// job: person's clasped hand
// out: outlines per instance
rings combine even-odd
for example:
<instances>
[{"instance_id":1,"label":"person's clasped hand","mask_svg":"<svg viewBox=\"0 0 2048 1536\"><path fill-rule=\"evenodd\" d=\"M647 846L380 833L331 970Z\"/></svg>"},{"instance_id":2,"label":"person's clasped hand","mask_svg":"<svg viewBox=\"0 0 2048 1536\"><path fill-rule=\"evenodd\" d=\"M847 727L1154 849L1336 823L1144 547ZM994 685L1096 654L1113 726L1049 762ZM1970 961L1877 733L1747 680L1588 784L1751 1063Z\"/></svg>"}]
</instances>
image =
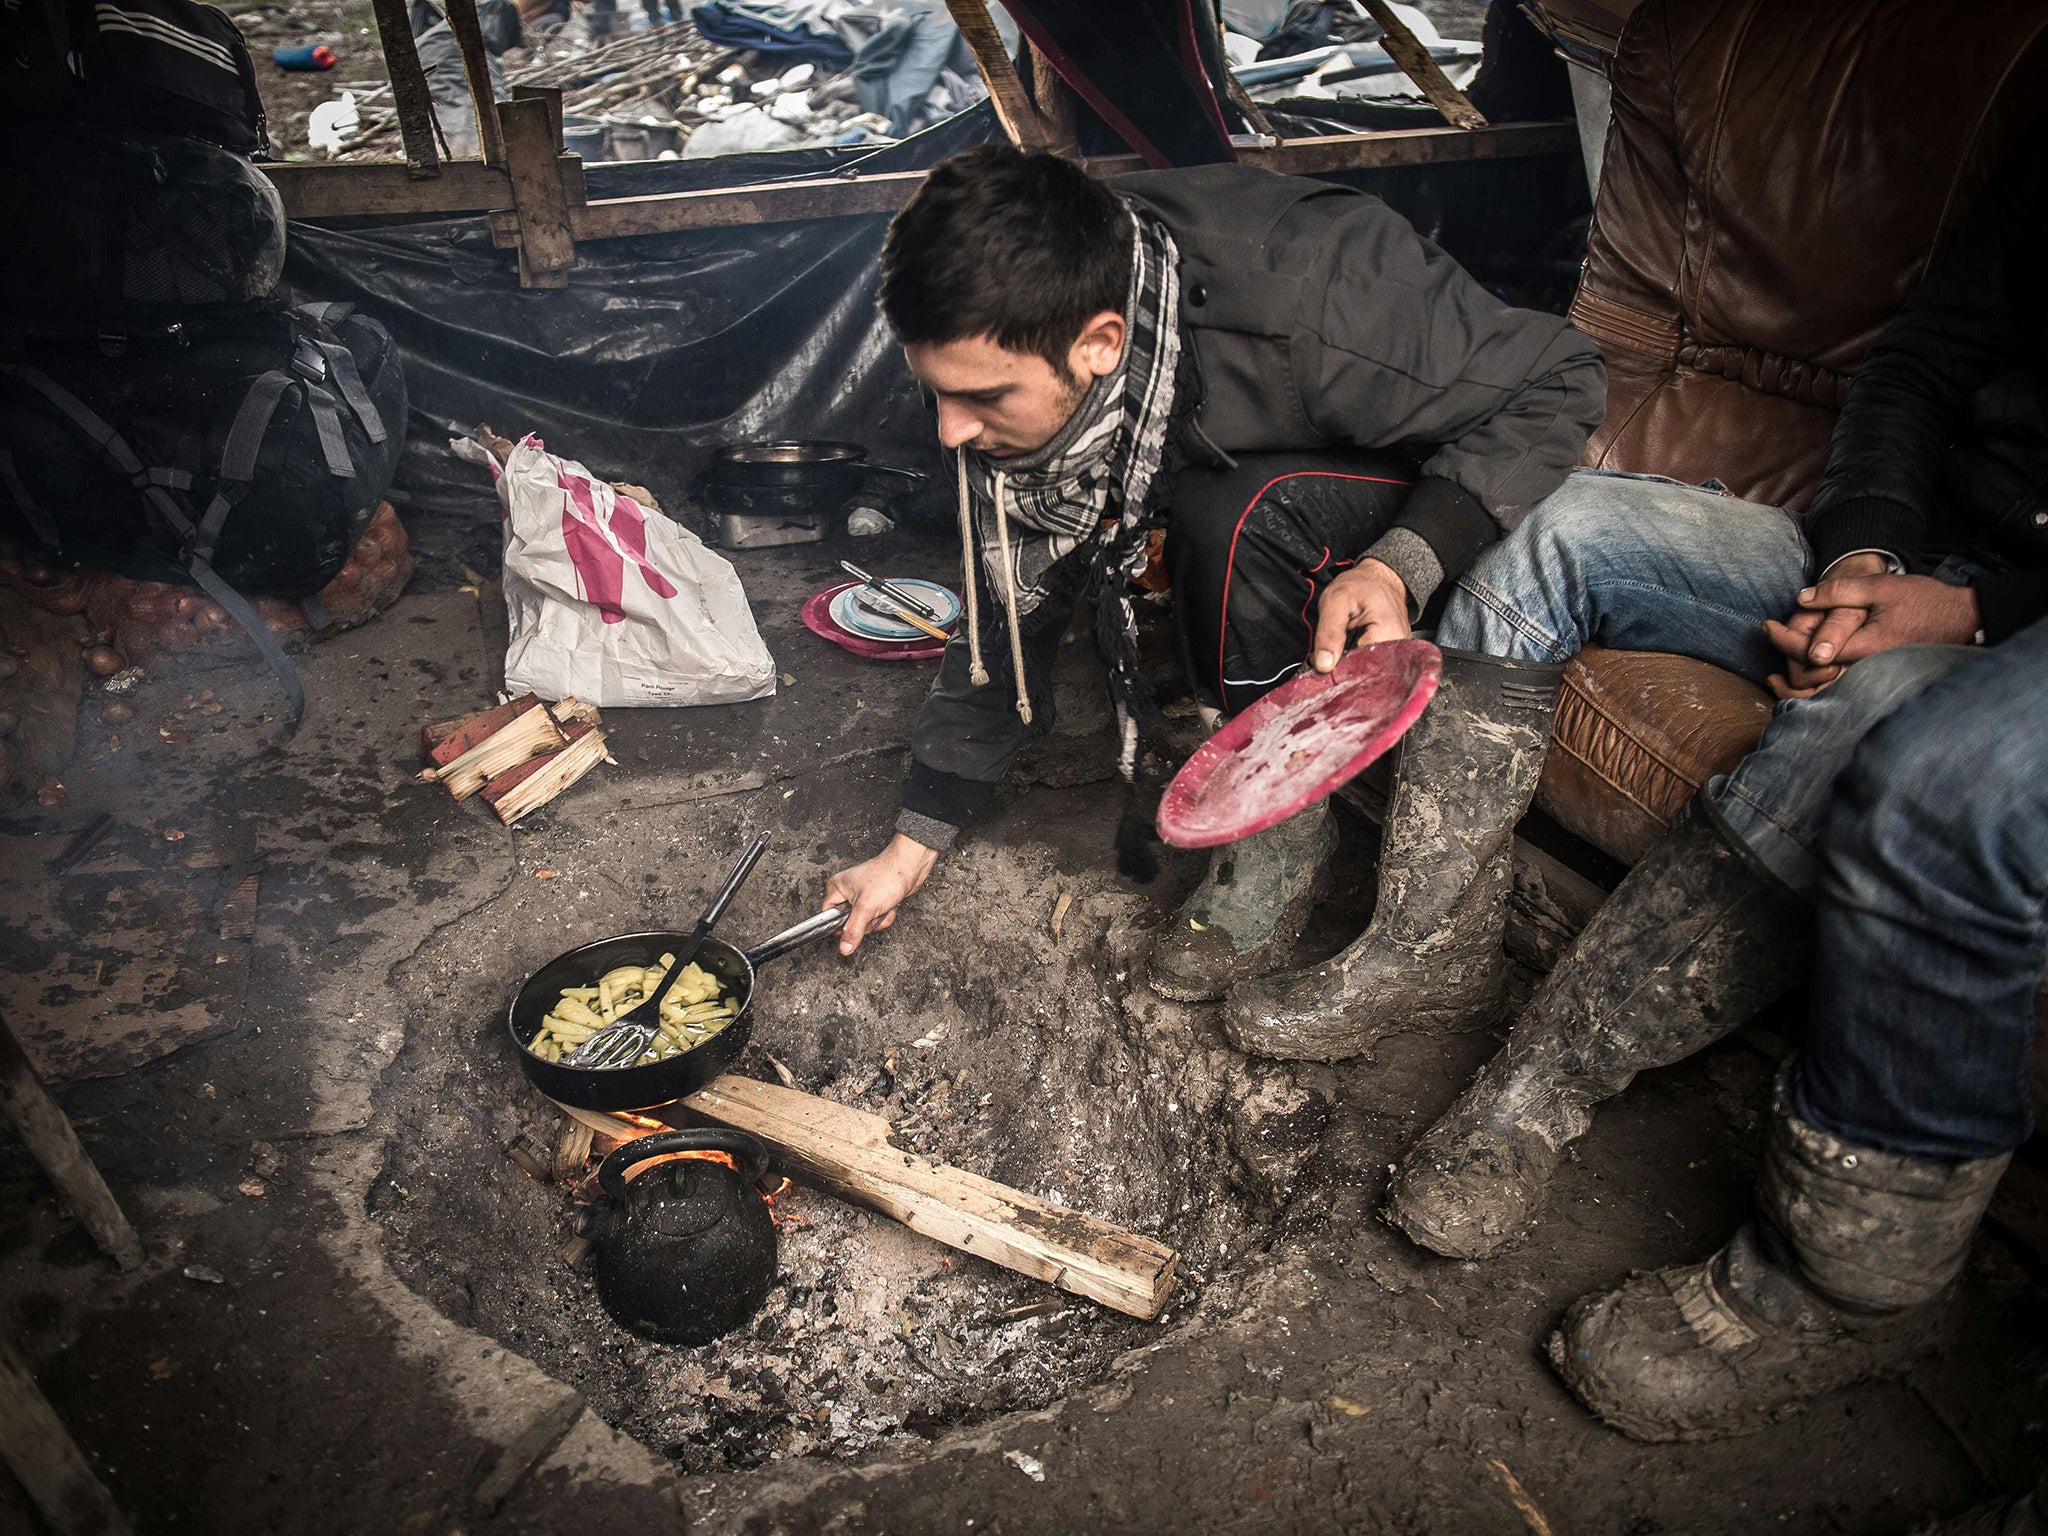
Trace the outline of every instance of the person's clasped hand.
<instances>
[{"instance_id":1,"label":"person's clasped hand","mask_svg":"<svg viewBox=\"0 0 2048 1536\"><path fill-rule=\"evenodd\" d=\"M1968 644L1982 627L1976 592L1923 576L1890 574L1884 556L1858 553L1836 562L1818 584L1799 593L1797 610L1783 622L1765 621L1769 641L1786 657L1785 671L1767 680L1778 699L1808 698L1839 678L1850 664L1887 650L1910 644Z\"/></svg>"},{"instance_id":2,"label":"person's clasped hand","mask_svg":"<svg viewBox=\"0 0 2048 1536\"><path fill-rule=\"evenodd\" d=\"M1377 559L1365 559L1330 582L1319 601L1310 658L1316 672L1329 673L1342 657L1348 638L1356 632L1358 646L1408 638L1411 633L1406 585L1393 569Z\"/></svg>"}]
</instances>

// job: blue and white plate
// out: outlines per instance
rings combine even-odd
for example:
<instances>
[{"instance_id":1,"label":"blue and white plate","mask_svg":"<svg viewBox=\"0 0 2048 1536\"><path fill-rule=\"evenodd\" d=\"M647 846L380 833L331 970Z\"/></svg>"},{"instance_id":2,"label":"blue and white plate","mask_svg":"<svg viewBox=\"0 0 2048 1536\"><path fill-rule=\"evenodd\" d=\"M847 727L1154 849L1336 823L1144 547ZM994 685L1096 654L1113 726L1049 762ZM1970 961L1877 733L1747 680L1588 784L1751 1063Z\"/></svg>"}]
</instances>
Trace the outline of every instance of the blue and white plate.
<instances>
[{"instance_id":1,"label":"blue and white plate","mask_svg":"<svg viewBox=\"0 0 2048 1536\"><path fill-rule=\"evenodd\" d=\"M892 607L888 599L855 584L835 596L829 606L830 617L845 630L868 639L880 641L915 641L931 639L923 631L869 608L871 602L882 608ZM939 615L936 626L950 631L961 613L961 600L948 588L936 583L914 578L886 577L891 583L926 601Z\"/></svg>"}]
</instances>

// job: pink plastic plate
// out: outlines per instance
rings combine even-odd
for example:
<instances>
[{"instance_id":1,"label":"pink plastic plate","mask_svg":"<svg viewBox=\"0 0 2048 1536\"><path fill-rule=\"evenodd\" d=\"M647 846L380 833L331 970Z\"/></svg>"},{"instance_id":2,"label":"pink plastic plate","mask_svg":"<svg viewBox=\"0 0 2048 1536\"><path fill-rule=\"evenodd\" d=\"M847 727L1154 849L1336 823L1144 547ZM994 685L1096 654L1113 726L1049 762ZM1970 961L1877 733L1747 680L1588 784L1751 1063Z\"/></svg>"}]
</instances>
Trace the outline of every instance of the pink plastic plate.
<instances>
[{"instance_id":1,"label":"pink plastic plate","mask_svg":"<svg viewBox=\"0 0 2048 1536\"><path fill-rule=\"evenodd\" d=\"M1439 687L1442 657L1433 643L1413 638L1360 648L1347 654L1328 675L1305 671L1229 721L1188 759L1166 790L1156 815L1159 834L1170 844L1189 849L1219 846L1270 828L1337 789L1389 749L1421 715Z\"/></svg>"},{"instance_id":2,"label":"pink plastic plate","mask_svg":"<svg viewBox=\"0 0 2048 1536\"><path fill-rule=\"evenodd\" d=\"M849 582L828 588L808 599L801 610L801 620L812 632L858 656L868 659L897 661L929 659L940 656L945 648L943 643L923 636L912 642L877 641L853 633L837 623L829 613L832 600L840 593L861 583Z\"/></svg>"}]
</instances>

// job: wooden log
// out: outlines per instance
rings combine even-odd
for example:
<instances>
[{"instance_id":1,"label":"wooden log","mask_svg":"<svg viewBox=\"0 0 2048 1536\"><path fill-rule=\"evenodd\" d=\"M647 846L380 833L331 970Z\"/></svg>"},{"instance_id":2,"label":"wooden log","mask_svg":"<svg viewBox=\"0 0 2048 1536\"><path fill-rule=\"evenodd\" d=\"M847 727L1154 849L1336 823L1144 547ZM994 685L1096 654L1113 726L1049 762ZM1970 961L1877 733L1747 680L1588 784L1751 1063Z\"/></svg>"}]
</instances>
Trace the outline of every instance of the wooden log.
<instances>
[{"instance_id":1,"label":"wooden log","mask_svg":"<svg viewBox=\"0 0 2048 1536\"><path fill-rule=\"evenodd\" d=\"M437 177L441 163L435 143L435 125L432 100L412 33L406 0L373 0L373 10L386 62L401 133L408 178Z\"/></svg>"},{"instance_id":2,"label":"wooden log","mask_svg":"<svg viewBox=\"0 0 2048 1536\"><path fill-rule=\"evenodd\" d=\"M100 1249L124 1270L136 1268L144 1260L141 1242L72 1128L5 1020L0 1018L0 1104L33 1155Z\"/></svg>"},{"instance_id":3,"label":"wooden log","mask_svg":"<svg viewBox=\"0 0 2048 1536\"><path fill-rule=\"evenodd\" d=\"M878 1210L933 1239L1146 1320L1158 1316L1174 1286L1178 1255L1164 1244L951 1166L933 1163L890 1145L891 1123L884 1117L790 1089L727 1074L661 1114L678 1107L714 1122L750 1132L766 1142L783 1170L845 1199ZM643 1124L569 1108L600 1134L626 1139L649 1133Z\"/></svg>"},{"instance_id":4,"label":"wooden log","mask_svg":"<svg viewBox=\"0 0 2048 1536\"><path fill-rule=\"evenodd\" d=\"M474 0L445 0L445 14L461 55L479 131L479 143L484 163L494 167L506 167L505 145L494 92L490 80L488 57Z\"/></svg>"},{"instance_id":5,"label":"wooden log","mask_svg":"<svg viewBox=\"0 0 2048 1536\"><path fill-rule=\"evenodd\" d=\"M551 1173L556 1182L565 1182L572 1178L590 1157L596 1132L594 1127L564 1111L559 1122L553 1150Z\"/></svg>"},{"instance_id":6,"label":"wooden log","mask_svg":"<svg viewBox=\"0 0 2048 1536\"><path fill-rule=\"evenodd\" d=\"M1382 48L1453 127L1466 131L1488 126L1487 120L1449 80L1440 66L1385 0L1352 0L1354 4L1382 28Z\"/></svg>"},{"instance_id":7,"label":"wooden log","mask_svg":"<svg viewBox=\"0 0 2048 1536\"><path fill-rule=\"evenodd\" d=\"M946 0L947 6L973 56L987 88L998 120L1012 143L1027 149L1047 149L1055 143L1055 131L1045 122L1023 85L984 0Z\"/></svg>"},{"instance_id":8,"label":"wooden log","mask_svg":"<svg viewBox=\"0 0 2048 1536\"><path fill-rule=\"evenodd\" d=\"M1072 156L1078 152L1077 116L1073 92L1039 48L1026 40L1032 77L1031 96L1047 135L1046 147L1062 155Z\"/></svg>"},{"instance_id":9,"label":"wooden log","mask_svg":"<svg viewBox=\"0 0 2048 1536\"><path fill-rule=\"evenodd\" d=\"M59 1536L126 1536L131 1529L10 1340L0 1337L0 1454L51 1530Z\"/></svg>"},{"instance_id":10,"label":"wooden log","mask_svg":"<svg viewBox=\"0 0 2048 1536\"><path fill-rule=\"evenodd\" d=\"M575 261L575 243L571 232L569 199L557 170L559 151L555 133L560 103L558 93L552 102L545 97L514 100L498 107L504 131L501 147L510 177L519 237L519 275L522 288L565 288Z\"/></svg>"}]
</instances>

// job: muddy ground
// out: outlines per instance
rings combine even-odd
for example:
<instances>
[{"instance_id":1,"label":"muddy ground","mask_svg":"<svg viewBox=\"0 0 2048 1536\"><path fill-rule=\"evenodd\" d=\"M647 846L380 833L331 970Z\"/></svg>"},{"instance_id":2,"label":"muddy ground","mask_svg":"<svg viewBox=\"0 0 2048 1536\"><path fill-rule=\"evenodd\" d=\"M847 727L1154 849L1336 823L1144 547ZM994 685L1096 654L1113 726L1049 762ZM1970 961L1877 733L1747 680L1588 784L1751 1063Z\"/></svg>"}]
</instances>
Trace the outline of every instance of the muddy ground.
<instances>
[{"instance_id":1,"label":"muddy ground","mask_svg":"<svg viewBox=\"0 0 2048 1536\"><path fill-rule=\"evenodd\" d=\"M692 1351L649 1346L613 1328L562 1254L576 1195L528 1176L502 1150L546 1119L518 1076L498 1013L524 971L571 942L686 914L746 834L769 831L775 845L726 922L752 941L809 910L826 873L884 837L923 671L858 664L799 629L795 609L844 553L906 573L944 574L945 544L897 534L884 543L747 553L736 560L787 683L772 701L701 712L614 712L617 761L515 832L413 778L418 725L489 700L502 618L491 591L426 590L308 657L309 720L288 738L260 669L153 678L140 704L151 721L203 682L224 709L184 742L137 732L115 753L88 700L66 802L17 810L0 825L24 879L101 805L120 826L72 876L113 882L172 826L262 871L247 980L218 1033L143 1068L63 1085L61 1096L149 1244L148 1267L117 1277L96 1258L17 1147L0 1150L0 1302L45 1388L142 1532L706 1532L1497 1531L1894 1533L2028 1479L2048 1453L2048 1307L2024 1209L2004 1203L1971 1261L1971 1327L1959 1348L1904 1380L1838 1393L1763 1434L1710 1446L1642 1448L1592 1422L1549 1375L1540 1341L1578 1293L1710 1249L1741 1215L1775 1043L1756 1033L1641 1081L1599 1117L1529 1243L1485 1265L1424 1256L1374 1218L1389 1167L1495 1044L1489 1035L1387 1041L1376 1058L1308 1072L1250 1064L1224 1047L1210 1010L1158 1004L1132 965L1196 866L1181 860L1149 891L1116 876L1106 834L1119 796L1093 746L1101 711L1078 646L1063 680L1066 724L896 928L848 964L827 948L766 970L753 1070L905 1119L913 1148L1156 1234L1184 1251L1182 1291L1160 1323L1137 1324L798 1189L774 1301L746 1336ZM1372 839L1353 825L1349 880L1302 948L1329 951L1361 920ZM80 941L163 947L177 937L59 902ZM0 1529L33 1527L7 1487Z\"/></svg>"}]
</instances>

